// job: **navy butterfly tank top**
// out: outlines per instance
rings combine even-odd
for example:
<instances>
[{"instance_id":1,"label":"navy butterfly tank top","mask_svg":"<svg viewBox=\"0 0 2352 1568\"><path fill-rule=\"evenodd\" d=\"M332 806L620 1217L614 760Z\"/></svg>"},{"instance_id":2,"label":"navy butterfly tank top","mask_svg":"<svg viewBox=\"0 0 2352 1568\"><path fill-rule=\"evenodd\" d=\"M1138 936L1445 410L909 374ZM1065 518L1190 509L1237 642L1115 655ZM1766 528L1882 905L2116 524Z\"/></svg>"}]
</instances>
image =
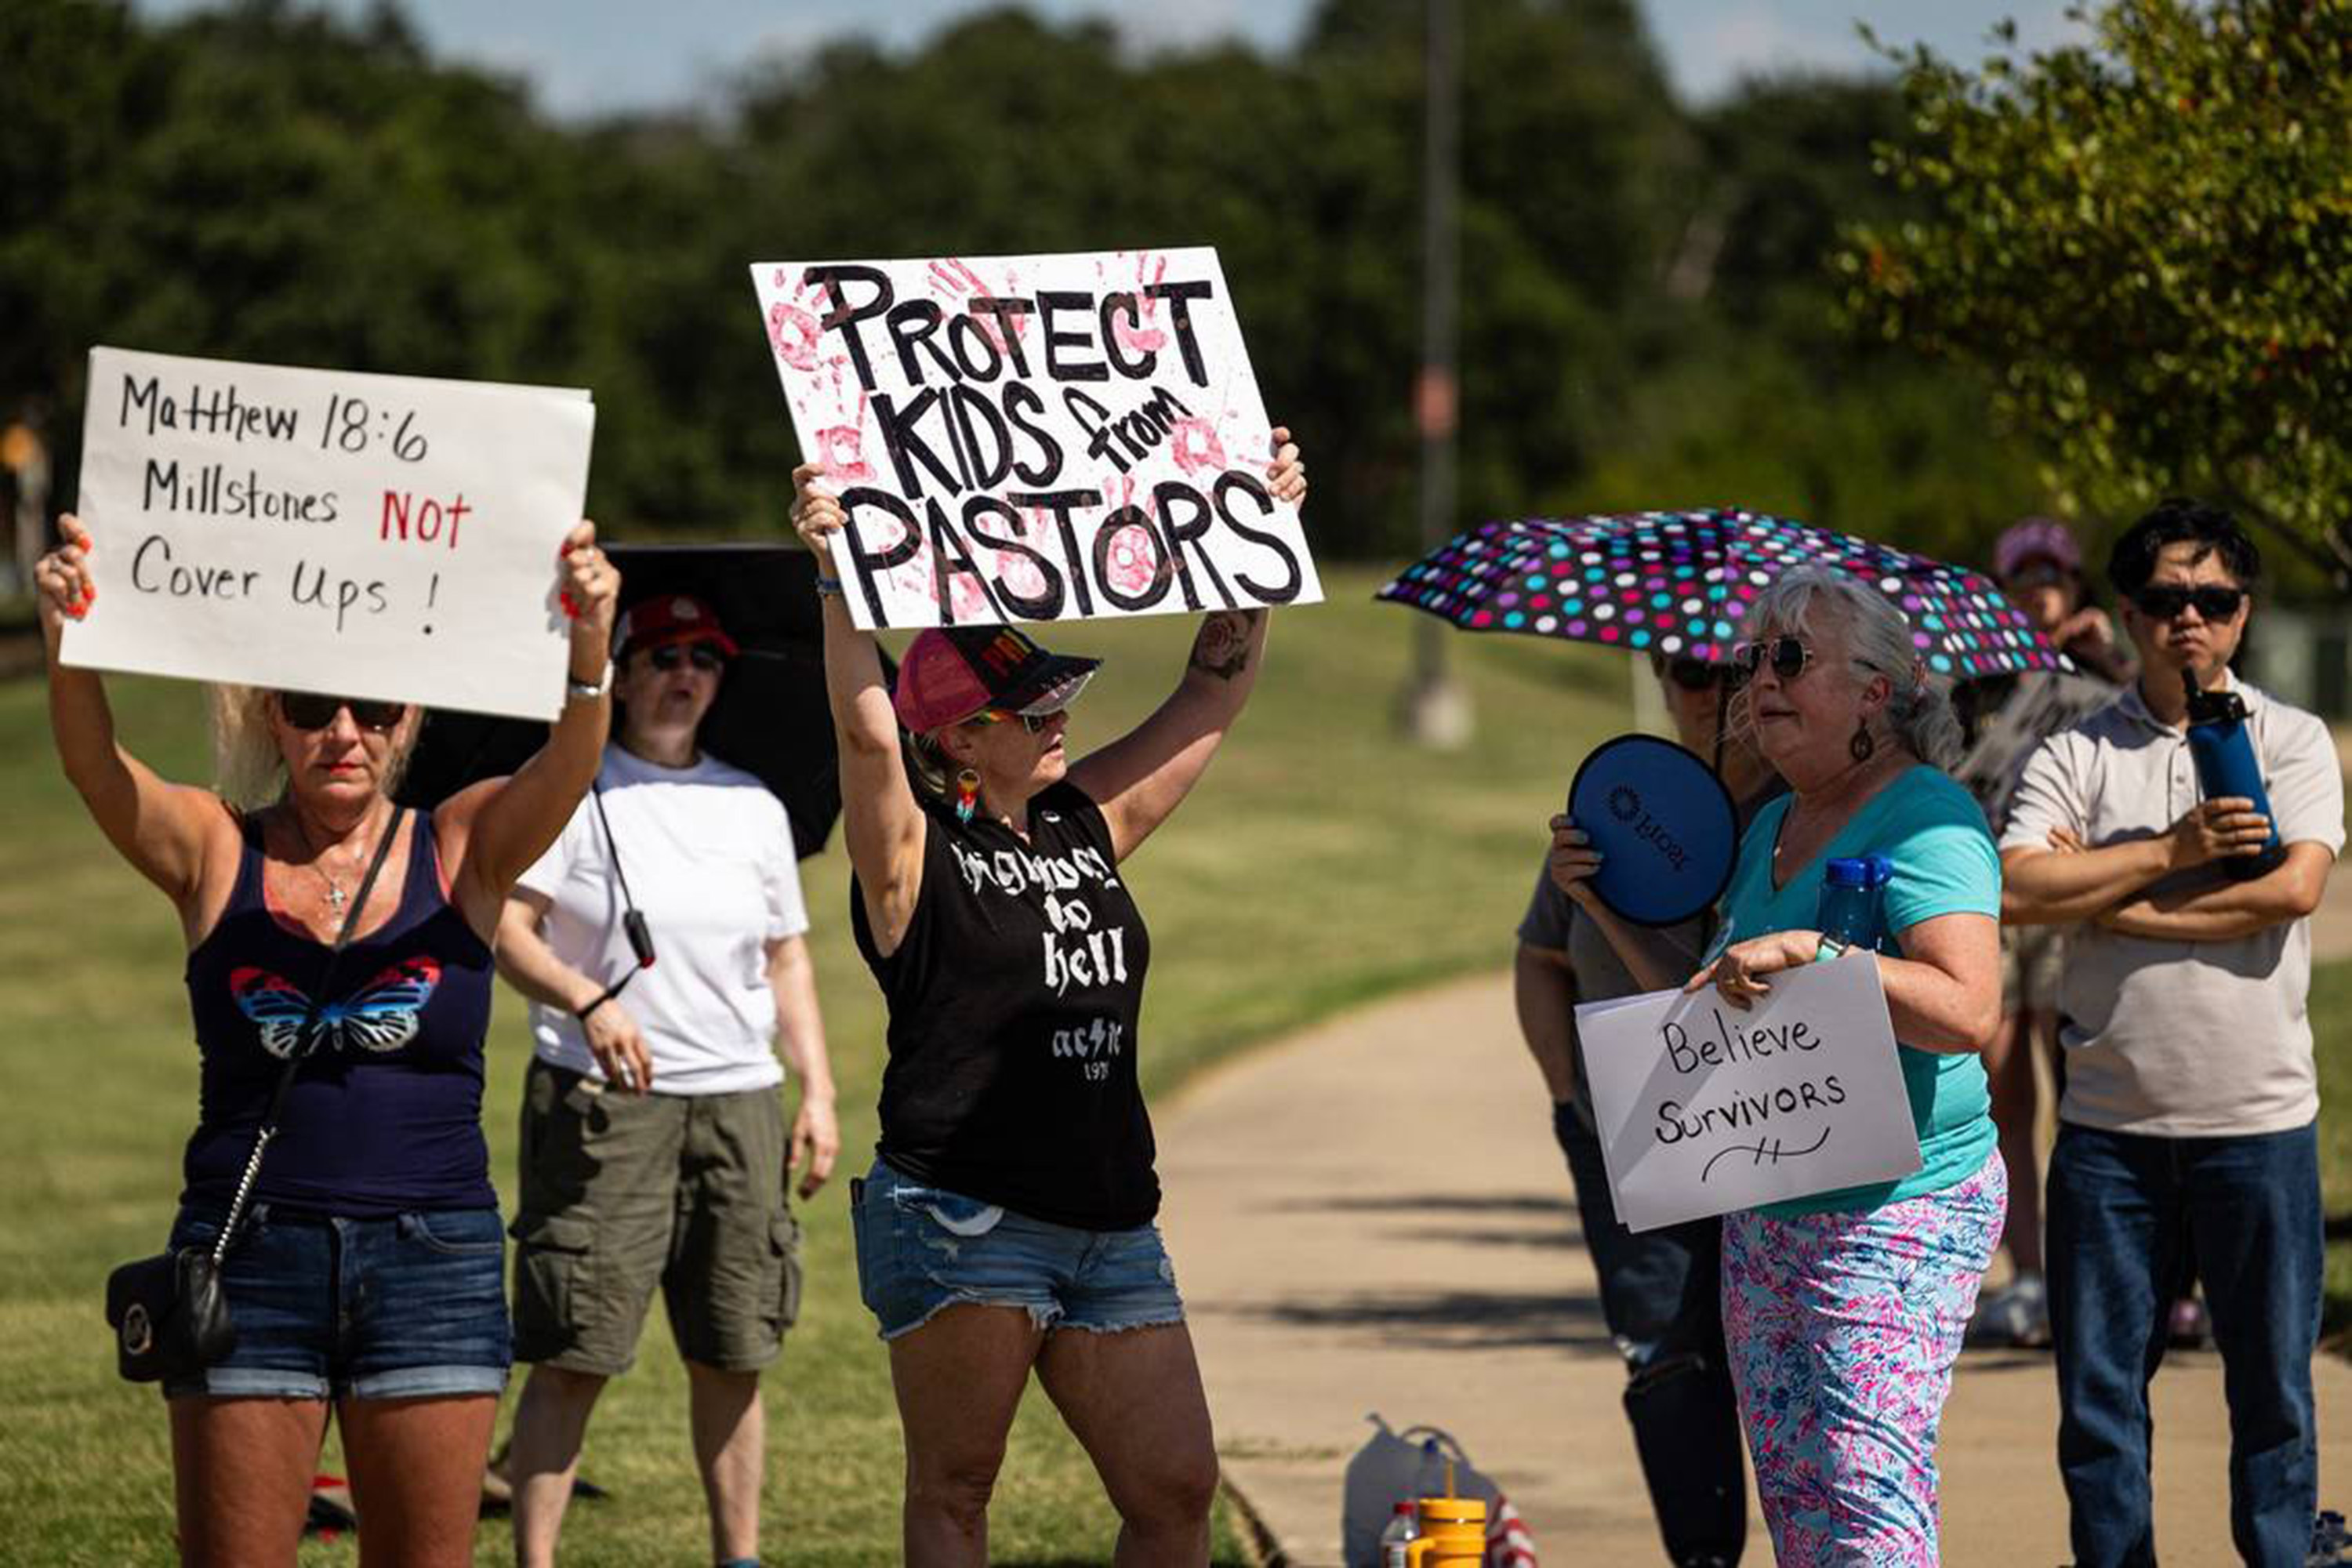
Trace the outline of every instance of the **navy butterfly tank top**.
<instances>
[{"instance_id":1,"label":"navy butterfly tank top","mask_svg":"<svg viewBox=\"0 0 2352 1568\"><path fill-rule=\"evenodd\" d=\"M236 886L218 923L189 954L185 974L201 1060L200 1121L185 1152L184 1205L224 1212L232 1197L289 1051L316 1044L293 1082L258 1179L254 1200L306 1212L366 1217L413 1210L496 1206L479 1117L493 968L491 950L443 895L430 815L414 812L403 897L391 920L352 940L335 966L332 991L308 1028L313 993L332 950L282 921L266 906L259 821L246 817Z\"/></svg>"}]
</instances>

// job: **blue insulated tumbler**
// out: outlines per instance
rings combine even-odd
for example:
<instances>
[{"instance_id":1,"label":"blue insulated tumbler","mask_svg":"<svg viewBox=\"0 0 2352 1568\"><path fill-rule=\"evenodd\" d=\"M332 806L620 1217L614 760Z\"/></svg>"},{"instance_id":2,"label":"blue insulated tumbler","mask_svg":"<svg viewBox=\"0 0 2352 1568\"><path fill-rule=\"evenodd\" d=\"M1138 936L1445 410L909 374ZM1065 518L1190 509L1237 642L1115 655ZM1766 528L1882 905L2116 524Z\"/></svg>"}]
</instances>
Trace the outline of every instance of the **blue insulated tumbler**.
<instances>
[{"instance_id":1,"label":"blue insulated tumbler","mask_svg":"<svg viewBox=\"0 0 2352 1568\"><path fill-rule=\"evenodd\" d=\"M2238 694L2225 689L2200 691L2190 672L2184 668L2182 675L2188 700L2187 738L2204 798L2244 797L2253 802L2252 810L2270 819L2271 808L2246 728L2247 708ZM2218 862L2228 876L2237 879L2252 879L2275 868L2284 860L2284 847L2273 820L2267 840L2256 856L2230 856Z\"/></svg>"},{"instance_id":2,"label":"blue insulated tumbler","mask_svg":"<svg viewBox=\"0 0 2352 1568\"><path fill-rule=\"evenodd\" d=\"M1892 862L1883 856L1832 858L1827 864L1817 910L1817 925L1824 936L1850 948L1876 949L1880 931L1880 894L1892 877Z\"/></svg>"}]
</instances>

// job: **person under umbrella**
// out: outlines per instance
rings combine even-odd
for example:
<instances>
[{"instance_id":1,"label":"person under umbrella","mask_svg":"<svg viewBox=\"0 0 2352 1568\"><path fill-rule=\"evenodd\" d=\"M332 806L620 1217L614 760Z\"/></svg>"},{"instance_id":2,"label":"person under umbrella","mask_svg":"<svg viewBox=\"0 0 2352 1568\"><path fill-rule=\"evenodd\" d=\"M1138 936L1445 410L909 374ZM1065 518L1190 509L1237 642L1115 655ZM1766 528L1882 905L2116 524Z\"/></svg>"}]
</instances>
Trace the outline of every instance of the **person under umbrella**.
<instances>
[{"instance_id":1,"label":"person under umbrella","mask_svg":"<svg viewBox=\"0 0 2352 1568\"><path fill-rule=\"evenodd\" d=\"M1796 567L1756 593L1733 661L1747 679L1734 715L1791 791L1761 809L1744 837L1708 960L1685 988L1713 984L1728 1005L1744 1008L1771 989L1773 974L1838 952L1814 924L1828 860L1881 854L1894 868L1881 898L1874 952L1924 1163L1912 1176L1732 1214L1723 1221L1722 1300L1726 1338L1766 1521L1780 1563L1937 1561L1937 1432L1961 1341L2005 1214L2005 1177L1979 1055L1999 1025L2000 865L1980 809L1944 772L1958 758L1959 733L1946 697L1926 676L1908 621L1884 593L1825 567ZM1665 989L1684 977L1655 962L1588 886L1600 859L1581 830L1563 821L1556 830L1552 872L1646 989Z\"/></svg>"},{"instance_id":2,"label":"person under umbrella","mask_svg":"<svg viewBox=\"0 0 2352 1568\"><path fill-rule=\"evenodd\" d=\"M1627 1365L1624 1407L1670 1562L1683 1568L1737 1563L1747 1535L1747 1494L1738 1411L1726 1356L1719 1297L1721 1220L1710 1218L1636 1233L1619 1220L1611 1193L1573 1013L1574 1005L1638 994L1643 988L1602 932L1553 878L1549 849L1517 937L1513 991L1522 1034L1551 1095L1553 1127L1573 1181L1584 1241L1598 1274L1603 1319ZM1725 741L1718 731L1730 666L1659 655L1650 660L1680 742L1699 756L1719 755L1718 770L1745 825L1784 786L1747 738ZM1696 966L1709 933L1704 916L1667 929L1628 931L1662 969L1685 973Z\"/></svg>"},{"instance_id":3,"label":"person under umbrella","mask_svg":"<svg viewBox=\"0 0 2352 1568\"><path fill-rule=\"evenodd\" d=\"M531 1568L552 1563L587 1423L606 1382L627 1370L656 1287L688 1373L691 1439L709 1509L713 1559L723 1565L756 1561L766 1443L759 1380L795 1316L800 1288L799 1237L785 1189L794 1168L805 1200L827 1180L838 1149L834 1086L804 932L808 924L785 808L754 776L702 752L697 740L737 647L702 599L667 593L634 605L616 630L616 728L591 795L544 856L517 880L499 923L499 968L529 999L536 1051L523 1091L515 1283L516 1357L532 1364L516 1411L509 1463L517 1562ZM801 1080L798 1113L787 1132L780 1103L778 1047Z\"/></svg>"},{"instance_id":4,"label":"person under umbrella","mask_svg":"<svg viewBox=\"0 0 2352 1568\"><path fill-rule=\"evenodd\" d=\"M2105 705L2132 668L2129 657L2117 649L2106 616L2089 600L2078 544L2063 522L2031 516L2005 530L1993 546L1993 567L2004 591L2049 640L2069 653L2079 673L2039 669L1967 682L1955 694L1956 706L1969 744L1953 775L1978 798L1996 836L2001 833L2026 756L2042 741ZM2003 1023L1984 1058L2004 1160L2011 1177L2009 1216L2002 1244L2013 1265L2010 1283L1982 1300L1968 1336L1971 1344L2015 1347L2047 1346L2050 1337L2043 1258L2039 1149L2041 1101L2036 1057L2056 1064L2057 989L2063 961L2064 927L2006 925L2001 932Z\"/></svg>"}]
</instances>

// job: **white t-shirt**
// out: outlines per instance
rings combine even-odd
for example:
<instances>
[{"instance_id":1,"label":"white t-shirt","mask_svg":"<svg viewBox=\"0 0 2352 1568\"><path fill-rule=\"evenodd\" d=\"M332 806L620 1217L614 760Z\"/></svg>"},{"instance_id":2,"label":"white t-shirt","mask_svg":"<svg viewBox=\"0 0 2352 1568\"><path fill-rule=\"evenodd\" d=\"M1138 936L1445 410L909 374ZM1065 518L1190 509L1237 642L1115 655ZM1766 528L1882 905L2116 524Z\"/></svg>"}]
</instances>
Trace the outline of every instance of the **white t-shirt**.
<instances>
[{"instance_id":1,"label":"white t-shirt","mask_svg":"<svg viewBox=\"0 0 2352 1568\"><path fill-rule=\"evenodd\" d=\"M671 769L646 762L615 744L607 747L599 776L610 838L592 796L583 800L557 841L516 885L552 900L540 931L559 960L605 984L618 979L636 963L622 924L625 903L612 864L614 841L631 890L651 930L657 962L636 974L618 999L637 1023L654 1063L654 1091L686 1096L774 1087L784 1076L772 1047L778 1016L767 976L766 944L803 932L808 925L788 818L780 802L751 774L708 757L688 769ZM530 1016L539 1058L562 1068L600 1077L579 1022L566 1010L533 1003Z\"/></svg>"},{"instance_id":2,"label":"white t-shirt","mask_svg":"<svg viewBox=\"0 0 2352 1568\"><path fill-rule=\"evenodd\" d=\"M2060 989L2061 1044L2066 1053L2061 1120L2106 1131L2175 1138L2264 1134L2308 1125L2320 1109L2307 1005L2311 964L2310 921L2297 918L2233 939L2200 942L2132 937L2088 923L2070 929ZM2051 829L2063 826L2094 847L2161 835L2203 798L2183 727L2156 720L2134 684L2096 712L2044 741L2027 761L2000 843L2003 849L2046 847ZM2227 684L2249 707L2248 730L2282 843L2317 843L2336 856L2346 844L2343 782L2334 744L2325 722L2230 678ZM2209 865L2153 884L2158 889L2213 886L2223 873Z\"/></svg>"}]
</instances>

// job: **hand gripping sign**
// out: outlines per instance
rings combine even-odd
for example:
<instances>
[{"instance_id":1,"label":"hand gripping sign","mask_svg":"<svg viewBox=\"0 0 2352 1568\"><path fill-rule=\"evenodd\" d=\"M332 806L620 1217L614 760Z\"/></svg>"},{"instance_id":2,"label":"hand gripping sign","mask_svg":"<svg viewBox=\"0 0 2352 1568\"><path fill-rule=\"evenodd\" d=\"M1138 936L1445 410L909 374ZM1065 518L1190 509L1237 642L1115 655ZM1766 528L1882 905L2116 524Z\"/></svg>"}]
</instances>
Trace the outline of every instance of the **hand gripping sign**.
<instances>
[{"instance_id":1,"label":"hand gripping sign","mask_svg":"<svg viewBox=\"0 0 2352 1568\"><path fill-rule=\"evenodd\" d=\"M1921 1167L1920 1152L1876 963L1867 952L1773 974L1769 994L1748 1010L1732 1007L1710 986L1693 994L1669 991L1577 1006L1576 1018L1612 1194L1624 1223L1634 1231L1910 1174Z\"/></svg>"},{"instance_id":2,"label":"hand gripping sign","mask_svg":"<svg viewBox=\"0 0 2352 1568\"><path fill-rule=\"evenodd\" d=\"M594 414L586 392L236 363L100 348L91 353L79 509L95 544L89 564L100 592L87 618L66 626L60 658L70 665L319 691L551 721L562 707L568 634L556 591L557 551L583 510Z\"/></svg>"},{"instance_id":3,"label":"hand gripping sign","mask_svg":"<svg viewBox=\"0 0 2352 1568\"><path fill-rule=\"evenodd\" d=\"M835 557L856 624L867 628L1105 617L1318 602L1321 590L1293 506L1273 499L1265 481L1271 431L1214 249L755 265L751 270L767 333L803 454L821 465L846 515Z\"/></svg>"}]
</instances>

